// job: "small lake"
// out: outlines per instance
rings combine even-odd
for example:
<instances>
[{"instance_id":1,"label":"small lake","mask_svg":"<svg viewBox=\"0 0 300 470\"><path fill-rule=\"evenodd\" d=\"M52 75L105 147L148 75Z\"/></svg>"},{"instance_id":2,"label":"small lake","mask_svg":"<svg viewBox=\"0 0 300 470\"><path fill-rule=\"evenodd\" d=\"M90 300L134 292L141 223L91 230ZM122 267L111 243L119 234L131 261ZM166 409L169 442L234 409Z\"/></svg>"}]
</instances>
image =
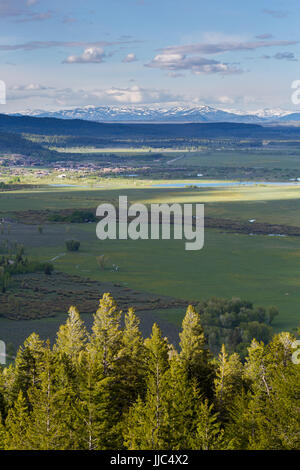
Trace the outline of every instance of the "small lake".
<instances>
[{"instance_id":1,"label":"small lake","mask_svg":"<svg viewBox=\"0 0 300 470\"><path fill-rule=\"evenodd\" d=\"M83 185L69 184L49 184L48 186L52 187L61 188L66 187L66 188L70 187L83 188L91 188L92 186ZM103 188L103 186L96 185L92 187L95 188Z\"/></svg>"},{"instance_id":2,"label":"small lake","mask_svg":"<svg viewBox=\"0 0 300 470\"><path fill-rule=\"evenodd\" d=\"M49 186L54 187L81 187L80 185L66 184L49 184ZM84 187L88 187L86 186L81 186Z\"/></svg>"},{"instance_id":3,"label":"small lake","mask_svg":"<svg viewBox=\"0 0 300 470\"><path fill-rule=\"evenodd\" d=\"M245 186L263 185L280 186L300 186L300 182L268 182L260 181L256 182L250 181L242 181L240 182L206 182L201 183L197 182L173 183L166 183L162 184L152 185L152 187L163 188L171 188L169 187L178 188L183 188L200 187L198 188L205 187L222 187Z\"/></svg>"}]
</instances>

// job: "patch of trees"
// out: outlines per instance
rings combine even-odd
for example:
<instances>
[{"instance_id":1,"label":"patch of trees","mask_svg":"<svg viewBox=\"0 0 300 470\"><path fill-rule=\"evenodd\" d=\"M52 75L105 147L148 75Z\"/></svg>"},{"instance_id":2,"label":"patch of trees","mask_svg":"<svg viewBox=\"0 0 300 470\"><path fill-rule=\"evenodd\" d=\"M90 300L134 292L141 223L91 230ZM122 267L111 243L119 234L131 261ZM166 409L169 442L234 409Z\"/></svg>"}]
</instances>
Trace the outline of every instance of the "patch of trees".
<instances>
[{"instance_id":1,"label":"patch of trees","mask_svg":"<svg viewBox=\"0 0 300 470\"><path fill-rule=\"evenodd\" d=\"M80 246L80 241L76 240L66 240L66 242L65 242L67 250L71 252L75 252L79 250Z\"/></svg>"},{"instance_id":2,"label":"patch of trees","mask_svg":"<svg viewBox=\"0 0 300 470\"><path fill-rule=\"evenodd\" d=\"M94 213L90 211L78 210L70 214L64 215L57 213L48 215L48 220L52 222L71 223L85 223L94 222L98 221Z\"/></svg>"},{"instance_id":3,"label":"patch of trees","mask_svg":"<svg viewBox=\"0 0 300 470\"><path fill-rule=\"evenodd\" d=\"M19 134L8 133L0 132L0 151L9 153L14 154L19 154L24 156L31 157L41 163L44 162L48 162L59 159L60 154L54 151L51 151L47 148L37 143L27 139L23 135ZM3 162L4 166L9 164L9 160L5 162Z\"/></svg>"},{"instance_id":4,"label":"patch of trees","mask_svg":"<svg viewBox=\"0 0 300 470\"><path fill-rule=\"evenodd\" d=\"M211 351L216 354L224 343L229 352L238 352L243 359L246 356L248 347L253 337L260 341L268 343L272 337L273 331L271 326L274 319L279 313L277 308L273 306L267 308L261 307L254 307L251 302L238 299L222 299L215 298L201 302L196 305L196 309L199 313L201 317L201 321L206 333Z\"/></svg>"},{"instance_id":5,"label":"patch of trees","mask_svg":"<svg viewBox=\"0 0 300 470\"><path fill-rule=\"evenodd\" d=\"M51 275L54 269L52 264L47 262L42 262L35 260L33 260L25 256L25 251L23 245L17 245L14 247L15 253L10 246L10 254L2 254L0 257L0 292L5 293L9 286L12 275L25 274L39 272L43 272L48 275ZM0 246L0 253L4 251L7 247Z\"/></svg>"},{"instance_id":6,"label":"patch of trees","mask_svg":"<svg viewBox=\"0 0 300 470\"><path fill-rule=\"evenodd\" d=\"M96 450L220 450L233 449L262 450L299 449L300 443L299 427L300 423L300 367L291 361L295 338L289 333L279 333L267 346L253 338L244 363L237 353L229 354L223 345L217 359L211 357L201 323L201 317L192 306L188 307L182 326L178 351L163 336L158 326L154 323L151 336L144 340L139 329L139 321L132 308L124 316L110 294L104 294L94 318L92 329L88 334L77 308L71 307L65 324L60 327L53 345L33 333L18 351L14 363L0 371L0 449L9 450L75 450L79 449Z\"/></svg>"}]
</instances>

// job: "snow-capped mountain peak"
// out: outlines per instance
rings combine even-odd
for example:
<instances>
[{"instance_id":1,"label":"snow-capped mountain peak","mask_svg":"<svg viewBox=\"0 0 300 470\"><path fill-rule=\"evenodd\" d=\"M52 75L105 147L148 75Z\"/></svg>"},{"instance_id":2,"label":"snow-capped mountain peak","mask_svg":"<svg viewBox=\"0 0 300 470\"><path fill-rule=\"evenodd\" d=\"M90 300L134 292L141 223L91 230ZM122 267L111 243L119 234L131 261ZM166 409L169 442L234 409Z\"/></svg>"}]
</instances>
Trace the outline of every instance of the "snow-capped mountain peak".
<instances>
[{"instance_id":1,"label":"snow-capped mountain peak","mask_svg":"<svg viewBox=\"0 0 300 470\"><path fill-rule=\"evenodd\" d=\"M300 114L278 109L261 109L244 113L237 111L219 109L206 105L197 105L193 106L181 105L164 106L152 104L154 105L105 105L101 106L89 105L81 107L56 111L42 111L44 110L26 111L14 114L19 114L40 117L54 117L64 119L80 119L99 122L168 122L172 123L181 122L199 123L204 122L227 122L256 123L288 121L300 121Z\"/></svg>"}]
</instances>

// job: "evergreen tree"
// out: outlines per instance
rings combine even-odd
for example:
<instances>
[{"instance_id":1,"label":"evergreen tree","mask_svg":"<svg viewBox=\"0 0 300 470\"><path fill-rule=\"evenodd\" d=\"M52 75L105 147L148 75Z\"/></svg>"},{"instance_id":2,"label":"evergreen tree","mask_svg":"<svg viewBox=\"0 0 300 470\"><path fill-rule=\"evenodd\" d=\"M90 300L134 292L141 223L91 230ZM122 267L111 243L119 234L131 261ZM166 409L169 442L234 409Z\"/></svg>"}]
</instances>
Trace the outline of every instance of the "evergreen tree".
<instances>
[{"instance_id":1,"label":"evergreen tree","mask_svg":"<svg viewBox=\"0 0 300 470\"><path fill-rule=\"evenodd\" d=\"M121 410L127 409L137 400L138 396L144 397L146 385L146 355L145 348L139 326L140 321L136 316L133 309L130 308L125 316L125 324L122 337L121 346L115 365L114 380L116 400L120 403Z\"/></svg>"},{"instance_id":2,"label":"evergreen tree","mask_svg":"<svg viewBox=\"0 0 300 470\"><path fill-rule=\"evenodd\" d=\"M248 349L248 355L246 359L244 371L244 376L250 383L253 393L257 393L258 396L264 399L266 394L270 398L270 377L267 365L268 361L264 345L261 341L260 343L253 339L249 348Z\"/></svg>"},{"instance_id":3,"label":"evergreen tree","mask_svg":"<svg viewBox=\"0 0 300 470\"><path fill-rule=\"evenodd\" d=\"M224 449L224 434L220 424L218 421L218 415L213 412L213 405L209 405L207 399L203 402L199 404L198 411L196 421L196 432L194 437L192 440L192 450L219 450Z\"/></svg>"},{"instance_id":4,"label":"evergreen tree","mask_svg":"<svg viewBox=\"0 0 300 470\"><path fill-rule=\"evenodd\" d=\"M214 381L214 387L216 408L219 413L219 417L222 421L226 421L229 412L234 399L235 395L241 393L243 382L242 378L243 372L243 367L238 354L234 353L229 358L224 345L222 345L221 351L216 362L217 367L216 372L216 377Z\"/></svg>"},{"instance_id":5,"label":"evergreen tree","mask_svg":"<svg viewBox=\"0 0 300 470\"><path fill-rule=\"evenodd\" d=\"M20 391L14 405L14 407L9 410L5 423L5 429L4 444L6 450L23 450L30 449L30 447L27 434L29 425L29 413L27 404L26 400L23 395L22 391Z\"/></svg>"},{"instance_id":6,"label":"evergreen tree","mask_svg":"<svg viewBox=\"0 0 300 470\"><path fill-rule=\"evenodd\" d=\"M103 371L105 377L111 374L118 354L121 348L122 337L121 324L121 311L119 310L115 301L109 293L104 294L100 302L99 308L94 316L94 323L92 328L93 332L91 339L92 344L103 366Z\"/></svg>"},{"instance_id":7,"label":"evergreen tree","mask_svg":"<svg viewBox=\"0 0 300 470\"><path fill-rule=\"evenodd\" d=\"M213 369L210 363L210 355L203 329L200 322L200 315L195 311L194 307L190 305L187 309L182 325L182 332L179 334L180 338L180 344L181 350L180 355L181 359L190 379L196 378L201 391L206 395L210 397L212 394Z\"/></svg>"},{"instance_id":8,"label":"evergreen tree","mask_svg":"<svg viewBox=\"0 0 300 470\"><path fill-rule=\"evenodd\" d=\"M49 342L48 341L43 356L39 363L39 387L33 386L28 390L28 395L32 409L28 431L28 436L31 448L37 450L58 450L66 448L66 444L65 439L68 435L66 424L66 414L68 410L64 408L64 399L66 391L59 386L58 377L58 372L60 367L60 363L56 355L51 351Z\"/></svg>"},{"instance_id":9,"label":"evergreen tree","mask_svg":"<svg viewBox=\"0 0 300 470\"><path fill-rule=\"evenodd\" d=\"M300 441L300 413L297 405L300 401L300 371L298 365L292 363L291 359L293 350L292 345L295 339L290 333L280 333L279 335L275 335L270 344L265 347L264 362L268 379L269 388L269 392L264 400L258 393L254 383L252 386L253 393L252 400L257 409L256 416L256 431L255 438L250 439L250 447L254 449L284 449L288 450L295 449L299 449Z\"/></svg>"},{"instance_id":10,"label":"evergreen tree","mask_svg":"<svg viewBox=\"0 0 300 470\"><path fill-rule=\"evenodd\" d=\"M168 449L178 450L191 448L193 437L196 431L196 426L197 408L200 398L196 385L196 381L189 381L187 373L177 353L171 350L170 367L167 371L164 378L165 383L164 390L164 399L166 402L166 411L167 419L165 429L165 442Z\"/></svg>"},{"instance_id":11,"label":"evergreen tree","mask_svg":"<svg viewBox=\"0 0 300 470\"><path fill-rule=\"evenodd\" d=\"M71 407L74 418L75 441L73 445L78 449L93 450L109 449L113 441L112 436L112 428L115 421L111 407L108 385L111 379L104 376L103 369L103 365L96 358L96 353L88 347L88 349L80 354L80 358L78 372L78 377L79 393Z\"/></svg>"},{"instance_id":12,"label":"evergreen tree","mask_svg":"<svg viewBox=\"0 0 300 470\"><path fill-rule=\"evenodd\" d=\"M157 450L165 448L165 431L167 423L167 411L165 397L165 392L166 382L164 379L165 374L169 366L168 361L168 352L169 348L166 338L163 338L160 330L156 324L154 324L152 330L151 338L145 340L146 352L146 360L148 372L146 396L144 402L140 397L130 410L126 420L124 432L124 442L126 447L131 450L140 450L144 449Z\"/></svg>"},{"instance_id":13,"label":"evergreen tree","mask_svg":"<svg viewBox=\"0 0 300 470\"><path fill-rule=\"evenodd\" d=\"M259 403L252 399L252 395L250 391L246 392L243 390L241 394L237 394L234 398L233 405L229 408L230 417L230 421L226 424L225 429L226 442L231 442L234 449L241 450L250 450L250 441L254 441L257 429L257 413L259 413L259 409L257 409L258 404Z\"/></svg>"},{"instance_id":14,"label":"evergreen tree","mask_svg":"<svg viewBox=\"0 0 300 470\"><path fill-rule=\"evenodd\" d=\"M79 372L80 364L80 355L85 351L88 337L87 331L76 307L72 306L69 310L66 323L59 328L56 341L54 348L55 353L58 358L60 365L57 371L58 375L57 379L60 384L60 389L64 389L64 407L66 419L66 425L68 429L66 444L69 449L76 448L77 443L76 436L76 414L74 411L74 405L80 393L80 387L78 378L80 374Z\"/></svg>"},{"instance_id":15,"label":"evergreen tree","mask_svg":"<svg viewBox=\"0 0 300 470\"><path fill-rule=\"evenodd\" d=\"M37 334L33 333L25 340L23 347L22 345L16 355L14 377L14 381L12 393L15 398L17 397L19 390L22 390L24 397L27 397L27 392L30 387L35 387L39 384L38 365L44 353L44 343Z\"/></svg>"},{"instance_id":16,"label":"evergreen tree","mask_svg":"<svg viewBox=\"0 0 300 470\"><path fill-rule=\"evenodd\" d=\"M1 420L1 416L3 417L5 416L6 408L6 402L5 397L8 383L7 385L6 381L6 373L7 369L5 369L3 370L1 366L0 367L0 422Z\"/></svg>"},{"instance_id":17,"label":"evergreen tree","mask_svg":"<svg viewBox=\"0 0 300 470\"><path fill-rule=\"evenodd\" d=\"M2 419L0 414L0 450L5 450L6 434L6 430L2 422Z\"/></svg>"},{"instance_id":18,"label":"evergreen tree","mask_svg":"<svg viewBox=\"0 0 300 470\"><path fill-rule=\"evenodd\" d=\"M88 335L75 307L71 307L67 321L59 330L56 343L52 350L49 341L45 343L33 333L18 351L15 363L0 369L0 449L32 449L51 450L68 449L113 450L126 448L132 450L179 450L254 449L289 450L300 449L300 367L292 362L294 336L289 333L278 333L267 346L253 339L244 366L236 353L229 356L223 346L217 359L211 360L199 316L192 306L188 308L180 337L181 350L179 354L162 335L157 325L153 325L151 337L143 341L139 328L139 321L131 308L125 316L124 328L121 328L121 313L110 294L104 294L95 317L92 336Z\"/></svg>"},{"instance_id":19,"label":"evergreen tree","mask_svg":"<svg viewBox=\"0 0 300 470\"><path fill-rule=\"evenodd\" d=\"M57 338L54 350L58 351L61 354L66 354L74 363L78 358L80 351L84 349L87 339L87 332L81 319L78 311L76 307L71 306L68 313L68 319L64 325L60 326L59 330L57 334Z\"/></svg>"}]
</instances>

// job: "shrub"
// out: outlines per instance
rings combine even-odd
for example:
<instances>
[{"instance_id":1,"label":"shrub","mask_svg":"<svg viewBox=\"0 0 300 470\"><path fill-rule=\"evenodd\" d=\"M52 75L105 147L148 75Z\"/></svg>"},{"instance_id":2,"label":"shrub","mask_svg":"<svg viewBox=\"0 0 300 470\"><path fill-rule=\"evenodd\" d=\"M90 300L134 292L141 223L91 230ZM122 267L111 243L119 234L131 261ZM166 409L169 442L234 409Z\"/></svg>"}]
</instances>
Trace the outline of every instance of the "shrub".
<instances>
[{"instance_id":1,"label":"shrub","mask_svg":"<svg viewBox=\"0 0 300 470\"><path fill-rule=\"evenodd\" d=\"M78 251L80 246L80 242L76 240L68 240L64 243L66 243L66 247L68 251Z\"/></svg>"},{"instance_id":2,"label":"shrub","mask_svg":"<svg viewBox=\"0 0 300 470\"><path fill-rule=\"evenodd\" d=\"M44 273L47 275L51 275L53 271L54 268L52 264L48 263L46 263L44 269Z\"/></svg>"},{"instance_id":3,"label":"shrub","mask_svg":"<svg viewBox=\"0 0 300 470\"><path fill-rule=\"evenodd\" d=\"M79 223L84 223L95 222L98 220L97 219L93 212L89 211L75 211L70 214L66 215L56 213L48 215L48 220L54 222Z\"/></svg>"},{"instance_id":4,"label":"shrub","mask_svg":"<svg viewBox=\"0 0 300 470\"><path fill-rule=\"evenodd\" d=\"M105 255L101 255L97 257L96 258L97 262L100 268L103 270L106 268L106 265L109 259L109 257Z\"/></svg>"}]
</instances>

